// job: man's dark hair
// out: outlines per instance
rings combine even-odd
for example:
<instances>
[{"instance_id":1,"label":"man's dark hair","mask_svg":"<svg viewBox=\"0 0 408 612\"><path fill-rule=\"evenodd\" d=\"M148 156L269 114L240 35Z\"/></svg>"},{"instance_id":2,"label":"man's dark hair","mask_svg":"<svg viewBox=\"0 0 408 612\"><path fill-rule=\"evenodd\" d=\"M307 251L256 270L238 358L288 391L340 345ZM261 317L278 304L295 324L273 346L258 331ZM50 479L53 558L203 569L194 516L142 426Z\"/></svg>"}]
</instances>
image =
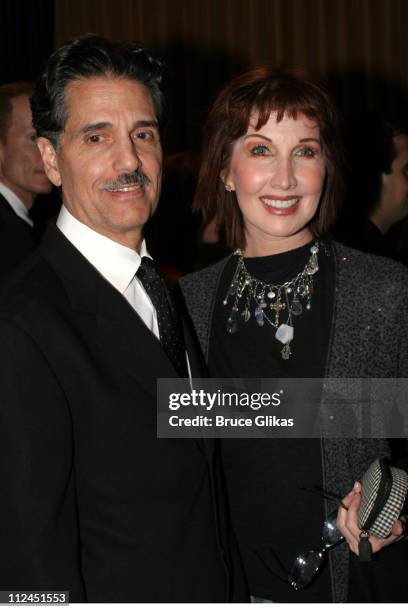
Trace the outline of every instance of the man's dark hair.
<instances>
[{"instance_id":1,"label":"man's dark hair","mask_svg":"<svg viewBox=\"0 0 408 612\"><path fill-rule=\"evenodd\" d=\"M11 82L0 85L0 142L6 143L8 129L10 124L12 109L12 99L22 95L31 96L34 90L34 82L25 81L23 82Z\"/></svg>"},{"instance_id":2,"label":"man's dark hair","mask_svg":"<svg viewBox=\"0 0 408 612\"><path fill-rule=\"evenodd\" d=\"M157 118L159 122L163 119L163 107L164 103L162 87L163 73L163 63L159 60L154 58L145 50L137 44L110 41L98 35L92 34L84 34L55 51L48 60L43 74L37 83L31 99L31 105L33 117L33 123L38 135L49 139L57 148L59 134L63 131L67 120L67 114L65 94L67 85L72 81L104 76L109 76L134 80L146 86L151 94Z\"/></svg>"},{"instance_id":3,"label":"man's dark hair","mask_svg":"<svg viewBox=\"0 0 408 612\"><path fill-rule=\"evenodd\" d=\"M382 174L391 174L393 161L397 155L394 138L400 135L408 135L408 126L405 117L384 115L379 112L367 112L350 117L347 122L346 139L349 170L348 181L348 191L346 205L355 215L361 215L364 219L375 210L380 201L382 185Z\"/></svg>"}]
</instances>

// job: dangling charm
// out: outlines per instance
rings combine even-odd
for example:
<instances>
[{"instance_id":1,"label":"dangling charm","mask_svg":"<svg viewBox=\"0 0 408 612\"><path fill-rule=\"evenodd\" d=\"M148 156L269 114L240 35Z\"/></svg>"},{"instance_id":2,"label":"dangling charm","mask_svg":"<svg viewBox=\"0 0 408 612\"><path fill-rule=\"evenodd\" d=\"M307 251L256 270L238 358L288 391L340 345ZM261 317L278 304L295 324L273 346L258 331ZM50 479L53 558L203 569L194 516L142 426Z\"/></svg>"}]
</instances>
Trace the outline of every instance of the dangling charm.
<instances>
[{"instance_id":1,"label":"dangling charm","mask_svg":"<svg viewBox=\"0 0 408 612\"><path fill-rule=\"evenodd\" d=\"M258 305L255 309L254 315L258 325L262 327L264 324L264 314L262 308L259 306Z\"/></svg>"},{"instance_id":2,"label":"dangling charm","mask_svg":"<svg viewBox=\"0 0 408 612\"><path fill-rule=\"evenodd\" d=\"M319 249L317 245L318 244L316 244L312 246L310 250L312 255L306 267L306 273L309 275L313 275L319 270L318 261L318 255Z\"/></svg>"},{"instance_id":3,"label":"dangling charm","mask_svg":"<svg viewBox=\"0 0 408 612\"><path fill-rule=\"evenodd\" d=\"M250 318L251 314L249 309L246 307L241 313L242 319L243 317L244 322L248 322Z\"/></svg>"},{"instance_id":4,"label":"dangling charm","mask_svg":"<svg viewBox=\"0 0 408 612\"><path fill-rule=\"evenodd\" d=\"M290 343L288 343L284 345L281 351L281 353L282 359L287 360L289 359L291 354Z\"/></svg>"},{"instance_id":5,"label":"dangling charm","mask_svg":"<svg viewBox=\"0 0 408 612\"><path fill-rule=\"evenodd\" d=\"M294 336L294 329L292 326L285 324L281 324L277 330L275 334L275 338L283 344L284 344L288 343L292 341Z\"/></svg>"},{"instance_id":6,"label":"dangling charm","mask_svg":"<svg viewBox=\"0 0 408 612\"><path fill-rule=\"evenodd\" d=\"M275 319L274 326L277 328L279 325L279 317L280 311L285 309L286 305L282 302L281 303L280 297L278 297L275 303L271 304L270 306L271 310L275 310Z\"/></svg>"},{"instance_id":7,"label":"dangling charm","mask_svg":"<svg viewBox=\"0 0 408 612\"><path fill-rule=\"evenodd\" d=\"M236 333L236 332L238 328L238 319L237 315L238 309L235 305L232 309L231 313L227 321L227 332L231 334Z\"/></svg>"},{"instance_id":8,"label":"dangling charm","mask_svg":"<svg viewBox=\"0 0 408 612\"><path fill-rule=\"evenodd\" d=\"M280 325L275 334L275 338L279 341L284 345L281 351L281 355L284 360L289 360L291 353L290 344L293 339L294 335L294 329L291 325L283 324Z\"/></svg>"},{"instance_id":9,"label":"dangling charm","mask_svg":"<svg viewBox=\"0 0 408 612\"><path fill-rule=\"evenodd\" d=\"M295 297L291 305L291 311L294 315L298 316L302 314L303 308L301 303L297 297Z\"/></svg>"}]
</instances>

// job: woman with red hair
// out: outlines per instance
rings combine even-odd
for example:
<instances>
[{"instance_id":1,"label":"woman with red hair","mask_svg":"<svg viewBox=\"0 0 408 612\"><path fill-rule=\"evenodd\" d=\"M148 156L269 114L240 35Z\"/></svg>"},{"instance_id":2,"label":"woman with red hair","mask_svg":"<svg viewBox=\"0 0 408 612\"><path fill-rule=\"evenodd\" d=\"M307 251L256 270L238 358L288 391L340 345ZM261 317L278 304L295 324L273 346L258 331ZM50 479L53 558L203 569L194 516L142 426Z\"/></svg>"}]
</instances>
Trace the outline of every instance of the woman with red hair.
<instances>
[{"instance_id":1,"label":"woman with red hair","mask_svg":"<svg viewBox=\"0 0 408 612\"><path fill-rule=\"evenodd\" d=\"M323 84L301 72L258 68L232 79L217 96L204 130L204 146L195 204L208 223L215 215L224 228L226 239L234 253L214 266L182 279L182 287L212 378L390 378L408 375L407 325L408 273L396 263L355 251L330 240L328 234L341 201L343 160L336 110ZM402 538L403 523L399 521L388 539L369 538L374 552L384 547L384 555L378 564L360 564L356 555L359 530L355 518L361 489L352 487L375 458L391 455L386 439L226 439L222 440L221 447L233 521L247 573L251 592L256 601L298 602L403 601L408 599L406 580L401 580L396 592L392 585L396 575L389 549L407 554L407 542L386 549L386 545ZM333 493L340 498L353 488L346 500L352 511L341 509L337 524L348 543L334 548L326 565L310 585L294 579L290 569L299 553L318 546L324 520L339 503L316 493L317 489Z\"/></svg>"}]
</instances>

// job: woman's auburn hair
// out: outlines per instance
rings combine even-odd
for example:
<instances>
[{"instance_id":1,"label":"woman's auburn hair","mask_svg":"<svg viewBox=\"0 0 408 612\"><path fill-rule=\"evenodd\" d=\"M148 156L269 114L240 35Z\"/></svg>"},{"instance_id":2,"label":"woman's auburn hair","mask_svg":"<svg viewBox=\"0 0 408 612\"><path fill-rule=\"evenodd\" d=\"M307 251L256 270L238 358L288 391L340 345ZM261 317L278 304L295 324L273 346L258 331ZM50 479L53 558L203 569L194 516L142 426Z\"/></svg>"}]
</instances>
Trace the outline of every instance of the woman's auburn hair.
<instances>
[{"instance_id":1,"label":"woman's auburn hair","mask_svg":"<svg viewBox=\"0 0 408 612\"><path fill-rule=\"evenodd\" d=\"M216 216L220 226L224 228L227 245L232 249L245 247L244 221L234 192L226 191L221 176L222 171L227 170L234 142L247 133L251 118L257 113L258 117L256 130L263 128L272 112L276 112L278 123L285 115L294 119L301 114L316 122L320 130L322 152L326 167L325 183L318 209L309 226L314 236L321 236L332 226L342 199L344 160L337 110L326 88L319 80L300 70L274 68L268 66L255 68L230 80L219 93L211 109L204 127L202 159L193 206L194 210L201 212L206 224Z\"/></svg>"}]
</instances>

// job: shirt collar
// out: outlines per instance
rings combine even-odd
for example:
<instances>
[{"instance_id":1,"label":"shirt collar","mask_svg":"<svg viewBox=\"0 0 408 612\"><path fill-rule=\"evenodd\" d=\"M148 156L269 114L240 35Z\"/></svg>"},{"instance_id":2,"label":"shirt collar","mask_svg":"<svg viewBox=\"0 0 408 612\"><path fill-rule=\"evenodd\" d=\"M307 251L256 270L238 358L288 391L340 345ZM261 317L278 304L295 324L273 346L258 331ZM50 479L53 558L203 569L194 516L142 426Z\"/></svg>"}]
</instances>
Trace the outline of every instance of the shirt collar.
<instances>
[{"instance_id":1,"label":"shirt collar","mask_svg":"<svg viewBox=\"0 0 408 612\"><path fill-rule=\"evenodd\" d=\"M151 258L146 247L145 240L141 242L140 254L136 251L118 243L95 231L72 216L63 205L57 220L57 226L65 236L81 253L101 275L121 293L123 294L133 279L140 265L143 255Z\"/></svg>"},{"instance_id":2,"label":"shirt collar","mask_svg":"<svg viewBox=\"0 0 408 612\"><path fill-rule=\"evenodd\" d=\"M7 201L10 206L16 215L32 227L34 226L32 219L29 217L27 208L17 195L9 188L7 186L0 182L0 192Z\"/></svg>"}]
</instances>

